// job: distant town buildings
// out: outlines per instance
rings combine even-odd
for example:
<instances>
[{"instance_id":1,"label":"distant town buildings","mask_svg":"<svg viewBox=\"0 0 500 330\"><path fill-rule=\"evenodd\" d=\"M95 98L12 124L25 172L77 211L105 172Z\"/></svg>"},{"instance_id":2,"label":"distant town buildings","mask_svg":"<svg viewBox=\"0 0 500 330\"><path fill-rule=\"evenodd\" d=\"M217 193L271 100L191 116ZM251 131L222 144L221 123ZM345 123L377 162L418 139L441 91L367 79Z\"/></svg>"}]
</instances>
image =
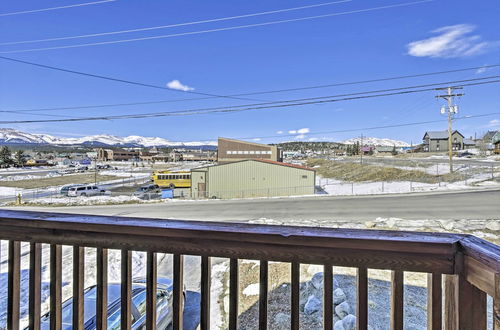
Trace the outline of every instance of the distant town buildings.
<instances>
[{"instance_id":1,"label":"distant town buildings","mask_svg":"<svg viewBox=\"0 0 500 330\"><path fill-rule=\"evenodd\" d=\"M108 149L101 148L97 149L97 157L99 161L127 161L137 159L139 158L139 152L137 151L129 151L121 149Z\"/></svg>"}]
</instances>

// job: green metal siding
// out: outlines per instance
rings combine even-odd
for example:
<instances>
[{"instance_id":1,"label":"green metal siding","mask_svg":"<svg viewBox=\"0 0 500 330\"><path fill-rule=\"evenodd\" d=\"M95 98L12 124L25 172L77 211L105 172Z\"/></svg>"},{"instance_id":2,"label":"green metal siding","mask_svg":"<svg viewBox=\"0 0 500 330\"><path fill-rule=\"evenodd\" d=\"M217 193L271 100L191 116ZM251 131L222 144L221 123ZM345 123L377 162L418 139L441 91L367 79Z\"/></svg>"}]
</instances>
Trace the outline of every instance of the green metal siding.
<instances>
[{"instance_id":1,"label":"green metal siding","mask_svg":"<svg viewBox=\"0 0 500 330\"><path fill-rule=\"evenodd\" d=\"M314 194L315 184L315 171L256 161L243 161L217 166L207 167L206 183L207 195L208 198L236 198L259 197L287 196L296 195L310 195ZM199 175L193 171L192 177L194 178L192 192L197 184Z\"/></svg>"}]
</instances>

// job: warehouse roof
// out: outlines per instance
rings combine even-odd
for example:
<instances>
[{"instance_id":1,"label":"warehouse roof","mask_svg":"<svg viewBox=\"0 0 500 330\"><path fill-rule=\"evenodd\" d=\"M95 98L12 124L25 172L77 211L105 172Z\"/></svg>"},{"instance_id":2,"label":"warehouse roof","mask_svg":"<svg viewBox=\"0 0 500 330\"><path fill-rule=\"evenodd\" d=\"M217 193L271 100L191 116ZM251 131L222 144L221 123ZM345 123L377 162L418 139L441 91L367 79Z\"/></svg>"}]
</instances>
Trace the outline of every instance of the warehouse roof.
<instances>
[{"instance_id":1,"label":"warehouse roof","mask_svg":"<svg viewBox=\"0 0 500 330\"><path fill-rule=\"evenodd\" d=\"M253 160L261 162L267 163L284 166L302 169L308 170L315 171L314 169L309 167L300 165L287 163L269 160L261 159L253 159Z\"/></svg>"},{"instance_id":2,"label":"warehouse roof","mask_svg":"<svg viewBox=\"0 0 500 330\"><path fill-rule=\"evenodd\" d=\"M243 160L232 162L222 164L205 166L192 169L192 171L195 171L209 168L210 167L219 166L223 166L232 164L236 163L254 161L276 165L295 168L300 169L315 171L314 169L306 166L299 165L269 160L263 159L250 159L246 160Z\"/></svg>"}]
</instances>

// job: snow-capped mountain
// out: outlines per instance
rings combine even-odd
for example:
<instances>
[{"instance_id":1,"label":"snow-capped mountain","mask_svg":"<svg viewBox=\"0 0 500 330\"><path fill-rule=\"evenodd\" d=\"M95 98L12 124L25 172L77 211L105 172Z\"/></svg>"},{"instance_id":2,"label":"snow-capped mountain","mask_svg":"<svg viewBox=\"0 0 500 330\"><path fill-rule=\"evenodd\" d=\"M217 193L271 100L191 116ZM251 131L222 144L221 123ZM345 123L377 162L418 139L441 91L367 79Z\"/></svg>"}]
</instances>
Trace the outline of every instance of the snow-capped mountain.
<instances>
[{"instance_id":1,"label":"snow-capped mountain","mask_svg":"<svg viewBox=\"0 0 500 330\"><path fill-rule=\"evenodd\" d=\"M341 143L346 144L355 144L359 142L360 144L368 146L389 146L406 147L411 145L406 142L397 140L396 140L385 138L367 137L363 137L362 141L361 139L362 138L358 137L342 141Z\"/></svg>"},{"instance_id":2,"label":"snow-capped mountain","mask_svg":"<svg viewBox=\"0 0 500 330\"><path fill-rule=\"evenodd\" d=\"M96 135L74 138L67 138L57 137L46 134L35 134L22 132L14 129L6 128L0 128L0 144L39 144L62 145L91 145L114 146L136 146L145 147L180 146L199 146L216 145L217 143L213 141L174 142L158 137L150 137L134 136L122 137L111 135Z\"/></svg>"}]
</instances>

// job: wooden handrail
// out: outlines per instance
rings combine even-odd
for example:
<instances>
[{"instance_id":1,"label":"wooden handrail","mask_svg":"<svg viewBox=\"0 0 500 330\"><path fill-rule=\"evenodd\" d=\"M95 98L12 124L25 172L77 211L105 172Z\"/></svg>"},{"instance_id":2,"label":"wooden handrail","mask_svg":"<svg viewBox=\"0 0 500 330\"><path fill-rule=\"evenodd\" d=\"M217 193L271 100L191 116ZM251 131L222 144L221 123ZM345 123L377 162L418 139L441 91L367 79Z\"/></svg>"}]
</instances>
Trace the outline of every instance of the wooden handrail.
<instances>
[{"instance_id":1,"label":"wooden handrail","mask_svg":"<svg viewBox=\"0 0 500 330\"><path fill-rule=\"evenodd\" d=\"M367 268L393 270L392 324L394 329L403 327L403 271L429 272L429 328L440 329L441 317L440 292L445 292L445 323L451 328L460 324L467 325L459 329L470 329L485 322L486 293L494 298L495 322L500 328L500 247L471 235L438 233L319 228L288 226L260 225L220 222L187 221L65 214L22 211L0 210L0 239L9 241L12 247L9 259L9 298L13 300L9 309L9 323L14 325L19 312L16 308L18 287L19 242L31 242L34 253L32 263L39 266L40 248L39 243L51 244L52 267L51 278L51 311L51 320L58 323L60 315L60 285L61 245L74 245L74 257L78 271L83 268L83 247L97 247L98 323L105 326L107 272L107 249L120 249L122 253L122 310L130 311L131 251L148 251L148 269L155 271L155 253L172 253L174 257L174 328L182 328L182 271L183 255L202 255L202 329L206 329L209 323L210 257L225 257L231 260L230 284L231 292L230 325L237 327L238 259L250 259L261 260L261 279L267 279L267 261L291 262L292 266L292 322L298 321L298 266L302 263L321 264L325 266L325 277L332 278L331 266L354 267L358 269L358 304L361 314L357 324L361 329L367 325ZM74 290L76 296L74 321L82 325L82 277L75 271L74 276L78 285ZM155 300L153 295L156 276L147 278L148 286L148 325L154 324L155 314L151 309ZM325 311L329 313L333 307L328 305L333 287L326 285ZM261 284L261 308L267 308L267 294L263 294L268 285ZM29 293L39 300L39 285L35 283ZM125 313L121 324L126 327L131 322L129 313ZM472 304L477 305L472 317L464 312ZM324 317L326 326L330 327L332 320L329 314ZM445 275L445 288L441 289L441 275ZM262 320L268 313L264 310L259 313ZM268 322L261 320L260 325L264 329ZM34 269L35 278L39 278L39 271ZM33 323L38 322L38 317L29 319ZM40 313L33 304L30 309Z\"/></svg>"}]
</instances>

